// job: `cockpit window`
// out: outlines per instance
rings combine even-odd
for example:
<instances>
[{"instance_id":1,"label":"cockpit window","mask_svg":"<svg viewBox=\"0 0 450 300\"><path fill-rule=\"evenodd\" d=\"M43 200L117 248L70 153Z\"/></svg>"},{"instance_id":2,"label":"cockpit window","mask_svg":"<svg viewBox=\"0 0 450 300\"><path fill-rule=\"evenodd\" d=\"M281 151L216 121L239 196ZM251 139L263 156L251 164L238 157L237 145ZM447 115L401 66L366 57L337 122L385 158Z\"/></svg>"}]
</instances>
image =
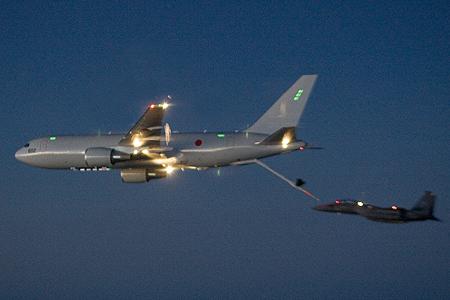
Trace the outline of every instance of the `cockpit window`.
<instances>
[{"instance_id":1,"label":"cockpit window","mask_svg":"<svg viewBox=\"0 0 450 300\"><path fill-rule=\"evenodd\" d=\"M30 145L31 144L27 143L24 145L24 148L28 148Z\"/></svg>"}]
</instances>

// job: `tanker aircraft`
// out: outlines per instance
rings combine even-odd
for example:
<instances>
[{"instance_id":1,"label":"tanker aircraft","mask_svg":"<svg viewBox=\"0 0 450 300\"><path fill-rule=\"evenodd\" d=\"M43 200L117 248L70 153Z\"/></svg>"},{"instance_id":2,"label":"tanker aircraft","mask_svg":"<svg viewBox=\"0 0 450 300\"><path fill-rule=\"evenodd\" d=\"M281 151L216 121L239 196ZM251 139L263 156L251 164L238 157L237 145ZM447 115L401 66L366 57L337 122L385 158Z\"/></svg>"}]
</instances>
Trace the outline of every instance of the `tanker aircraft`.
<instances>
[{"instance_id":1,"label":"tanker aircraft","mask_svg":"<svg viewBox=\"0 0 450 300\"><path fill-rule=\"evenodd\" d=\"M292 182L276 172L258 159L299 150L318 149L297 138L296 129L318 75L303 75L254 123L246 130L231 132L172 132L169 125L164 122L164 113L170 106L170 97L160 103L150 104L143 115L127 133L120 134L66 136L53 135L31 140L15 153L16 159L31 166L49 169L64 169L84 171L104 171L114 169L120 170L122 181L126 183L145 183L152 179L164 178L176 170L187 170L192 169L201 170L233 165L258 164L312 198L318 199L302 187L303 181Z\"/></svg>"},{"instance_id":2,"label":"tanker aircraft","mask_svg":"<svg viewBox=\"0 0 450 300\"><path fill-rule=\"evenodd\" d=\"M364 202L360 200L344 199L339 199L334 202L327 204L316 206L312 208L319 211L327 212L349 214L358 214L370 220L374 221L390 223L403 223L415 221L420 221L431 220L440 221L433 214L435 200L436 196L430 191L427 191L410 210L393 205L391 207L385 208L378 207Z\"/></svg>"}]
</instances>

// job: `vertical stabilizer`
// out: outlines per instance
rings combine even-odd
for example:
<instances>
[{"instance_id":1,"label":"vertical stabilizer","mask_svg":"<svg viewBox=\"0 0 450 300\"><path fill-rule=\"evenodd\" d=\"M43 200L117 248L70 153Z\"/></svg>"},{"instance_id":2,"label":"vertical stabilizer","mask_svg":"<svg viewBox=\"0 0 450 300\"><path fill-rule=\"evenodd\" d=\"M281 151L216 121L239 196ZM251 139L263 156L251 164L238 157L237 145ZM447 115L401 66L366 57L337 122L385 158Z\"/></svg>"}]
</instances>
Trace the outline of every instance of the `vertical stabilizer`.
<instances>
[{"instance_id":1,"label":"vertical stabilizer","mask_svg":"<svg viewBox=\"0 0 450 300\"><path fill-rule=\"evenodd\" d=\"M247 129L248 132L271 134L283 127L296 127L303 112L318 75L303 75L269 108L252 126Z\"/></svg>"},{"instance_id":2,"label":"vertical stabilizer","mask_svg":"<svg viewBox=\"0 0 450 300\"><path fill-rule=\"evenodd\" d=\"M419 200L412 209L412 211L426 215L430 216L434 215L433 214L434 205L436 197L432 192L428 191L425 192L425 193Z\"/></svg>"}]
</instances>

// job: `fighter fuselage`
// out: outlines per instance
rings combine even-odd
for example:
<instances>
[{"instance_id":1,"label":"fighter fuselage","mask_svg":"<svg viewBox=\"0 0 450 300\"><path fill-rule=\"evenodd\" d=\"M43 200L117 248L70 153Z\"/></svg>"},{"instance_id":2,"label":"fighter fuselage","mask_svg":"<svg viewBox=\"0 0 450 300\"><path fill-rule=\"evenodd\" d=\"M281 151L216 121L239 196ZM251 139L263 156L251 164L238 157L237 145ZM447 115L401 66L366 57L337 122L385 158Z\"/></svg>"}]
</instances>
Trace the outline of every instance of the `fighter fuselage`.
<instances>
[{"instance_id":1,"label":"fighter fuselage","mask_svg":"<svg viewBox=\"0 0 450 300\"><path fill-rule=\"evenodd\" d=\"M334 202L327 204L315 206L313 209L324 212L329 212L347 214L358 214L370 220L374 221L392 223L402 223L414 221L433 220L437 220L433 215L433 208L435 199L435 195L427 191L413 208L410 210L393 205L387 208L378 207L359 200L353 200L349 199L343 200L338 199Z\"/></svg>"}]
</instances>

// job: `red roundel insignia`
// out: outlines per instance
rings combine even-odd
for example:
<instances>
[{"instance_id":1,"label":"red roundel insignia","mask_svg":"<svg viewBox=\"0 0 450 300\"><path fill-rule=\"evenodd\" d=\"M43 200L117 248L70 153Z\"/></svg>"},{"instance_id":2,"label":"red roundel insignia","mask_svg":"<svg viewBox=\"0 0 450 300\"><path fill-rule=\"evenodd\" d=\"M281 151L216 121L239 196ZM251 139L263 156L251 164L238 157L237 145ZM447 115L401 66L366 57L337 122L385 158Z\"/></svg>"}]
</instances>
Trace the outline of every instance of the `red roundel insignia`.
<instances>
[{"instance_id":1,"label":"red roundel insignia","mask_svg":"<svg viewBox=\"0 0 450 300\"><path fill-rule=\"evenodd\" d=\"M202 144L202 140L201 139L197 139L195 142L196 147L197 146L201 146Z\"/></svg>"}]
</instances>

